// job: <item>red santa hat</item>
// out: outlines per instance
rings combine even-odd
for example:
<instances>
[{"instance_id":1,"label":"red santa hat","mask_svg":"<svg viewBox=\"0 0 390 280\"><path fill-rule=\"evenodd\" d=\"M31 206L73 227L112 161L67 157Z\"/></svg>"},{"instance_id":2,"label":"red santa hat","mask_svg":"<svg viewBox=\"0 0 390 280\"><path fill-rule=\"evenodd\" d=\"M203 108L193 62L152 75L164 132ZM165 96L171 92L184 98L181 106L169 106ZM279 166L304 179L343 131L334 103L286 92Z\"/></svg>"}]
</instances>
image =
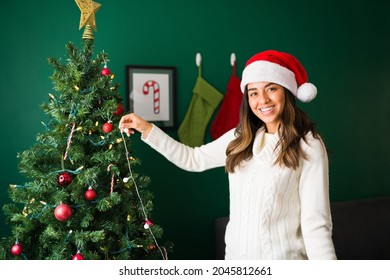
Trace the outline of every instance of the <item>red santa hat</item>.
<instances>
[{"instance_id":1,"label":"red santa hat","mask_svg":"<svg viewBox=\"0 0 390 280\"><path fill-rule=\"evenodd\" d=\"M268 50L259 53L250 58L247 62L242 75L242 80L240 86L243 93L245 92L246 85L249 83L258 82L272 82L280 85L286 88L302 102L309 102L315 98L317 94L317 88L312 84L308 82L308 76L304 68L296 58L290 54L273 50Z\"/></svg>"}]
</instances>

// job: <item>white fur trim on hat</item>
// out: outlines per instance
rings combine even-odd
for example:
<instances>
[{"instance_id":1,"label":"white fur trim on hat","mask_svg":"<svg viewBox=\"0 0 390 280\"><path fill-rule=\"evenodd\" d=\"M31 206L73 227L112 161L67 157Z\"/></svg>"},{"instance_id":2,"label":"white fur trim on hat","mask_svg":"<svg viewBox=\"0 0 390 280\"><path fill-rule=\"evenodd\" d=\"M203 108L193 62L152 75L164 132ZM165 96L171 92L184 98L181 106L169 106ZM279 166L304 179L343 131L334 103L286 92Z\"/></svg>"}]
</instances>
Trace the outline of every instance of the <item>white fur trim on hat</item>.
<instances>
[{"instance_id":1,"label":"white fur trim on hat","mask_svg":"<svg viewBox=\"0 0 390 280\"><path fill-rule=\"evenodd\" d=\"M297 96L297 83L293 72L287 68L275 63L263 60L258 60L260 61L255 61L246 66L243 72L242 76L242 80L240 86L243 93L245 92L245 88L249 83L258 82L270 82L278 84L290 90L293 95Z\"/></svg>"},{"instance_id":2,"label":"white fur trim on hat","mask_svg":"<svg viewBox=\"0 0 390 280\"><path fill-rule=\"evenodd\" d=\"M313 100L316 97L317 93L317 89L313 84L309 83L304 83L298 88L297 95L296 95L299 100L303 102L309 102Z\"/></svg>"}]
</instances>

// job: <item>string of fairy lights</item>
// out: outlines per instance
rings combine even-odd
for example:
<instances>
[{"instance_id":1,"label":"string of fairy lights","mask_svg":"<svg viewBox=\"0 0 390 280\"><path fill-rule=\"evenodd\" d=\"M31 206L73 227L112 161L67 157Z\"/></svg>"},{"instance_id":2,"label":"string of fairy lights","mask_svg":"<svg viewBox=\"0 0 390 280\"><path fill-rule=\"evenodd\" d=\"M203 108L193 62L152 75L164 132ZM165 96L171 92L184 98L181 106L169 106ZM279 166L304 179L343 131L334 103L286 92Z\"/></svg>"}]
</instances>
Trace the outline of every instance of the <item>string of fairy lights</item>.
<instances>
[{"instance_id":1,"label":"string of fairy lights","mask_svg":"<svg viewBox=\"0 0 390 280\"><path fill-rule=\"evenodd\" d=\"M123 179L125 181L131 180L133 182L136 192L136 193L141 205L145 220L144 228L148 230L152 237L154 241L156 246L160 252L163 259L167 261L167 255L165 250L164 253L162 249L159 245L157 240L150 227L152 224L148 218L148 217L146 213L144 204L139 192L137 183L133 176L133 175L131 167L129 153L124 136L122 131L121 130L121 134L123 141L126 154L126 158L130 175L130 176Z\"/></svg>"}]
</instances>

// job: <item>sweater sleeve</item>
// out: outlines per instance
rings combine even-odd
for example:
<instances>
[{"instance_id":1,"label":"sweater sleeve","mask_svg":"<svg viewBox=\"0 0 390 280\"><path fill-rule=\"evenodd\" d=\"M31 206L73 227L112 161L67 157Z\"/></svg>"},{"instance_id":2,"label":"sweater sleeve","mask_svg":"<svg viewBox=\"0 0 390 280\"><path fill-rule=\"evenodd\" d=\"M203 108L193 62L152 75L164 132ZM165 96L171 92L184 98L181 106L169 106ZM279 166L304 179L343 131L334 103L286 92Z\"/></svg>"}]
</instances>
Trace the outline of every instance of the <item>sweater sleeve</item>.
<instances>
[{"instance_id":1,"label":"sweater sleeve","mask_svg":"<svg viewBox=\"0 0 390 280\"><path fill-rule=\"evenodd\" d=\"M332 239L332 224L330 208L329 187L328 160L326 150L323 141L308 137L308 142L304 150L308 158L302 161L302 171L300 179L299 191L301 202L301 218L302 232L306 249L309 259L320 259L327 260L336 259L336 256Z\"/></svg>"},{"instance_id":2,"label":"sweater sleeve","mask_svg":"<svg viewBox=\"0 0 390 280\"><path fill-rule=\"evenodd\" d=\"M142 140L174 164L180 168L189 171L200 172L212 168L225 166L227 145L234 139L234 128L216 140L202 146L193 148L179 142L172 138L155 125L154 124L152 129L146 138Z\"/></svg>"}]
</instances>

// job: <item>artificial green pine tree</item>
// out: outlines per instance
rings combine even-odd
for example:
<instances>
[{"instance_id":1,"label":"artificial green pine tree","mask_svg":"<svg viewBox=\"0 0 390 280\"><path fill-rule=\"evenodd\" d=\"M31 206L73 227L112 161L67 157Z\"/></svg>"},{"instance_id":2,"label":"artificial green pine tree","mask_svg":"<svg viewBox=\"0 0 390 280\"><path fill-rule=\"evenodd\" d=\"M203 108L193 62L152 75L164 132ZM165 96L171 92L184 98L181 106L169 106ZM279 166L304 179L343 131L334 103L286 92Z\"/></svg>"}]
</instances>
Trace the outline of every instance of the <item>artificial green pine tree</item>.
<instances>
[{"instance_id":1,"label":"artificial green pine tree","mask_svg":"<svg viewBox=\"0 0 390 280\"><path fill-rule=\"evenodd\" d=\"M18 154L20 172L30 181L20 185L10 185L9 192L12 203L3 206L7 222L12 227L12 237L3 238L0 259L36 259L40 260L55 259L166 259L166 251L171 250L171 245L161 246L157 243L162 236L162 227L151 222L150 217L153 206L151 192L146 188L150 182L149 177L137 174L132 171L133 166L141 162L129 149L131 144L123 138L118 128L118 123L123 112L122 99L118 91L118 85L107 67L108 57L107 53L101 52L94 57L94 41L91 27L87 24L83 37L81 49L77 49L72 42L66 43L67 57L66 64L53 57L48 60L54 71L51 77L56 92L49 94L49 101L41 105L50 120L44 124L45 130L37 135L37 141L30 149Z\"/></svg>"}]
</instances>

